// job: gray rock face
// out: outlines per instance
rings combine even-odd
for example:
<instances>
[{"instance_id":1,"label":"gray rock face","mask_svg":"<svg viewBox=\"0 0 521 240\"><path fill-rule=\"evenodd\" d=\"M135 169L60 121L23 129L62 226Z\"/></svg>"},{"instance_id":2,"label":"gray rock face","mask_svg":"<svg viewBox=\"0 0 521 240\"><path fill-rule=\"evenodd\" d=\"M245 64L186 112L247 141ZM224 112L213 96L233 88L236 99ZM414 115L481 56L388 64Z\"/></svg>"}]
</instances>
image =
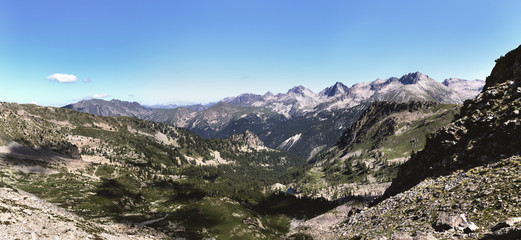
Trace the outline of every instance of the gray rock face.
<instances>
[{"instance_id":1,"label":"gray rock face","mask_svg":"<svg viewBox=\"0 0 521 240\"><path fill-rule=\"evenodd\" d=\"M244 133L231 136L230 139L240 145L242 145L252 149L265 148L265 146L263 142L259 139L260 138L250 131L249 131L244 132Z\"/></svg>"}]
</instances>

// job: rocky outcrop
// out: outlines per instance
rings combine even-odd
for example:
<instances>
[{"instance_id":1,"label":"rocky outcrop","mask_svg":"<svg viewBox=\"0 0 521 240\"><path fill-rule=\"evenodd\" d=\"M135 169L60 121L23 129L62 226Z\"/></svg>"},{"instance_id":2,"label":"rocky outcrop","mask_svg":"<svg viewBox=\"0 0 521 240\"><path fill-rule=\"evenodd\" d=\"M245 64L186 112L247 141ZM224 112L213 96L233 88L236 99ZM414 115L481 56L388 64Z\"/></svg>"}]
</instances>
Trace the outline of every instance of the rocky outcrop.
<instances>
[{"instance_id":1,"label":"rocky outcrop","mask_svg":"<svg viewBox=\"0 0 521 240\"><path fill-rule=\"evenodd\" d=\"M256 135L250 131L246 130L244 133L231 136L230 138L234 143L245 146L248 148L257 149L261 148L265 148L265 146L261 139Z\"/></svg>"},{"instance_id":2,"label":"rocky outcrop","mask_svg":"<svg viewBox=\"0 0 521 240\"><path fill-rule=\"evenodd\" d=\"M485 83L484 91L500 83L504 83L504 82L509 80L513 80L519 83L521 76L521 46L517 48L496 60L496 64L490 75L486 80L486 85Z\"/></svg>"}]
</instances>

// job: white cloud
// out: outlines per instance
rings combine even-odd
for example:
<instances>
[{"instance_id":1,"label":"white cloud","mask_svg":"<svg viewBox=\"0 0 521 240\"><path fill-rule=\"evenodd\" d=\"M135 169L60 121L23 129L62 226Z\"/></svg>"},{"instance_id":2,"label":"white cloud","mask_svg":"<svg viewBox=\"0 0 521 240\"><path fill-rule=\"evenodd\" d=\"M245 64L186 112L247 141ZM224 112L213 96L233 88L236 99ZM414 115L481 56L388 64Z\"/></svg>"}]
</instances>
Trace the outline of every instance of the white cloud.
<instances>
[{"instance_id":1,"label":"white cloud","mask_svg":"<svg viewBox=\"0 0 521 240\"><path fill-rule=\"evenodd\" d=\"M77 77L71 74L68 74L56 73L49 76L47 76L47 79L52 81L56 81L62 83L70 83L75 82L77 81Z\"/></svg>"}]
</instances>

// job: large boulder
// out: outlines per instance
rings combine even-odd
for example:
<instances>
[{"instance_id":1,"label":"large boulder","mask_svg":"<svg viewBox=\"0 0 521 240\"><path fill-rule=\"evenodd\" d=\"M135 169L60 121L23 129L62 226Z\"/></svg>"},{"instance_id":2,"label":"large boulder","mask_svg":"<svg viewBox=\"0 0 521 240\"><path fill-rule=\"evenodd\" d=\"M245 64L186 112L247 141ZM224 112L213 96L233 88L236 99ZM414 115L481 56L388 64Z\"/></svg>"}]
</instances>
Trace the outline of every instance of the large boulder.
<instances>
[{"instance_id":1,"label":"large boulder","mask_svg":"<svg viewBox=\"0 0 521 240\"><path fill-rule=\"evenodd\" d=\"M446 231L452 229L456 230L461 229L461 230L467 227L469 224L464 214L454 214L440 213L436 221L434 222L433 227L435 230L440 232L442 231Z\"/></svg>"}]
</instances>

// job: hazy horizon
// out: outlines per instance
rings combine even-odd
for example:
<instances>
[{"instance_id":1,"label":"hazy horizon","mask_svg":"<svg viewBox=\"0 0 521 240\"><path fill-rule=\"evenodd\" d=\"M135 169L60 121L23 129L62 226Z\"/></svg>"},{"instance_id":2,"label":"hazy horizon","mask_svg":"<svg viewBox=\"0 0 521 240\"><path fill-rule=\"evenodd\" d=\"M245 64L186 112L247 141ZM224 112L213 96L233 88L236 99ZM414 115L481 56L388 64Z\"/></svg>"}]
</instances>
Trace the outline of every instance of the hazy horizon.
<instances>
[{"instance_id":1,"label":"hazy horizon","mask_svg":"<svg viewBox=\"0 0 521 240\"><path fill-rule=\"evenodd\" d=\"M415 1L374 1L361 3L352 1L329 1L325 2L303 1L110 1L1 1L0 7L0 78L3 85L0 89L1 101L28 103L50 106L61 106L88 98L115 99L138 102L145 105L213 102L243 93L263 94L267 92L282 93L295 86L302 85L316 93L338 81L350 86L358 82L368 82L379 78L400 77L407 73L419 71L440 82L449 77L485 80L498 57L521 44L521 17L516 10L521 9L520 1L437 1L428 3Z\"/></svg>"}]
</instances>

